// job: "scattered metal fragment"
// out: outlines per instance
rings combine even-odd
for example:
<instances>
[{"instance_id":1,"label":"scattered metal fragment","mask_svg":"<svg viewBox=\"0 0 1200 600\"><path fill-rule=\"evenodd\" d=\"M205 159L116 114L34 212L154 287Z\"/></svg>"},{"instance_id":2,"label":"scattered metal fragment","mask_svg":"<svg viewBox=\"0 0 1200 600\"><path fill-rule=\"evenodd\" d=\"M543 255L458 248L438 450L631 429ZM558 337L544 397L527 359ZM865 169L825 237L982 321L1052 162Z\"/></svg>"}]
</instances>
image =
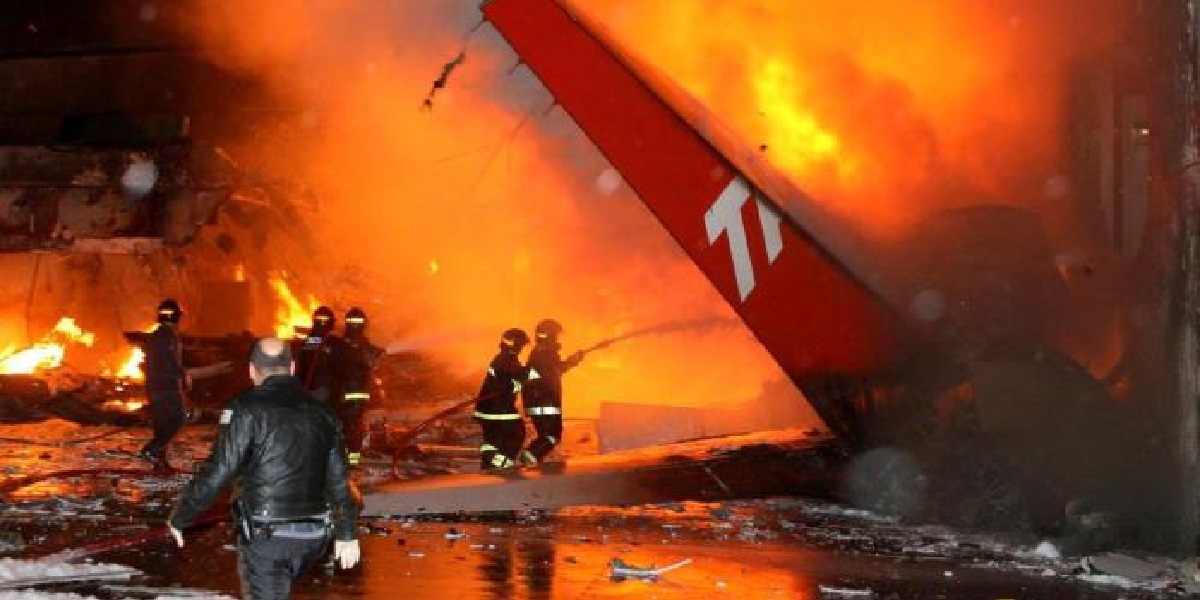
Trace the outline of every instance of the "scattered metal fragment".
<instances>
[{"instance_id":1,"label":"scattered metal fragment","mask_svg":"<svg viewBox=\"0 0 1200 600\"><path fill-rule=\"evenodd\" d=\"M103 589L125 594L149 595L155 598L167 598L174 599L195 598L203 600L212 600L233 599L225 594L216 594L210 590L176 587L160 587L129 585L120 585L104 584Z\"/></svg>"},{"instance_id":2,"label":"scattered metal fragment","mask_svg":"<svg viewBox=\"0 0 1200 600\"><path fill-rule=\"evenodd\" d=\"M823 598L874 598L874 591L868 588L852 588L823 585L819 585L818 588Z\"/></svg>"},{"instance_id":3,"label":"scattered metal fragment","mask_svg":"<svg viewBox=\"0 0 1200 600\"><path fill-rule=\"evenodd\" d=\"M138 570L118 565L110 565L108 569L100 570L87 570L82 572L58 574L36 573L23 577L19 575L6 578L0 582L0 589L18 589L40 585L109 580L127 580L139 574Z\"/></svg>"},{"instance_id":4,"label":"scattered metal fragment","mask_svg":"<svg viewBox=\"0 0 1200 600\"><path fill-rule=\"evenodd\" d=\"M691 563L692 559L684 559L670 565L662 567L656 567L652 565L648 567L637 567L629 564L618 558L612 558L609 563L611 578L619 580L626 579L645 579L652 580L656 579L663 574L674 570Z\"/></svg>"},{"instance_id":5,"label":"scattered metal fragment","mask_svg":"<svg viewBox=\"0 0 1200 600\"><path fill-rule=\"evenodd\" d=\"M430 90L423 103L424 110L432 110L434 97L438 91L446 86L450 75L453 71L465 61L466 56L465 51L461 51L454 59L443 65L440 76L434 81Z\"/></svg>"}]
</instances>

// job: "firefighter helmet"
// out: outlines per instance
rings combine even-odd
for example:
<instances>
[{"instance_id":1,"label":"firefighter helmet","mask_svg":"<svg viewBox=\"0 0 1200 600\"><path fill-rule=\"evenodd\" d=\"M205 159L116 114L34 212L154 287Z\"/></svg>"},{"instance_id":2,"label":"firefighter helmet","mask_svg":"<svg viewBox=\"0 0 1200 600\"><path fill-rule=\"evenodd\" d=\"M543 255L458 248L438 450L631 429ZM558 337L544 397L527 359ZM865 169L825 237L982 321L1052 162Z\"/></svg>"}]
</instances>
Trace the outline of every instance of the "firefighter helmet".
<instances>
[{"instance_id":1,"label":"firefighter helmet","mask_svg":"<svg viewBox=\"0 0 1200 600\"><path fill-rule=\"evenodd\" d=\"M361 331L366 328L367 318L365 311L358 307L352 307L347 312L345 316L345 327L347 332L356 331Z\"/></svg>"},{"instance_id":2,"label":"firefighter helmet","mask_svg":"<svg viewBox=\"0 0 1200 600\"><path fill-rule=\"evenodd\" d=\"M563 327L557 320L551 319L544 319L537 324L535 328L535 337L540 341L545 340L552 341L556 341L563 331Z\"/></svg>"},{"instance_id":3,"label":"firefighter helmet","mask_svg":"<svg viewBox=\"0 0 1200 600\"><path fill-rule=\"evenodd\" d=\"M505 331L502 335L500 345L501 349L511 349L519 352L524 347L528 344L530 340L528 336L522 329L517 328L513 328Z\"/></svg>"},{"instance_id":4,"label":"firefighter helmet","mask_svg":"<svg viewBox=\"0 0 1200 600\"><path fill-rule=\"evenodd\" d=\"M182 316L182 311L178 302L172 299L165 299L158 305L157 312L157 322L178 323Z\"/></svg>"},{"instance_id":5,"label":"firefighter helmet","mask_svg":"<svg viewBox=\"0 0 1200 600\"><path fill-rule=\"evenodd\" d=\"M312 316L312 331L325 332L330 330L334 327L336 320L334 313L328 306L320 306L314 312Z\"/></svg>"},{"instance_id":6,"label":"firefighter helmet","mask_svg":"<svg viewBox=\"0 0 1200 600\"><path fill-rule=\"evenodd\" d=\"M352 307L347 312L345 316L346 322L348 324L361 325L365 325L367 316L364 310L358 307Z\"/></svg>"}]
</instances>

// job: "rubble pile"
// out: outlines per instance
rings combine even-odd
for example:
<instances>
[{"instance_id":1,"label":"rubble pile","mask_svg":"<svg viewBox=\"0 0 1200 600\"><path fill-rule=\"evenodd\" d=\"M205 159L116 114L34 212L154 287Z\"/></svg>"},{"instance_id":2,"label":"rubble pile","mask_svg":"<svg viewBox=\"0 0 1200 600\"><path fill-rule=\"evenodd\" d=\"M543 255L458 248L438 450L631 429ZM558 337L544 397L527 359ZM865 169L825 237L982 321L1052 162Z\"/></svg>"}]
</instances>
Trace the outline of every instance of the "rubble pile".
<instances>
[{"instance_id":1,"label":"rubble pile","mask_svg":"<svg viewBox=\"0 0 1200 600\"><path fill-rule=\"evenodd\" d=\"M143 394L141 386L126 380L61 372L48 372L35 375L0 375L0 423L26 423L58 418L86 425L135 425L147 422L146 417L139 411Z\"/></svg>"}]
</instances>

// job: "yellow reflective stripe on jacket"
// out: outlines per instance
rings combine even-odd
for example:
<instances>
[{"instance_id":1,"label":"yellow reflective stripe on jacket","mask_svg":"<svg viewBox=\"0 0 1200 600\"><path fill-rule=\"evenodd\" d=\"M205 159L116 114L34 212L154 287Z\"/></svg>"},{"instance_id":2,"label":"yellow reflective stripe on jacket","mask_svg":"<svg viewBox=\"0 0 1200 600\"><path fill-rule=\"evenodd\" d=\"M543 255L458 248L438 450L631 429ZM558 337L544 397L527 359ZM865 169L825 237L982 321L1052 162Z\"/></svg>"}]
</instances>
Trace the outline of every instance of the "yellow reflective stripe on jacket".
<instances>
[{"instance_id":1,"label":"yellow reflective stripe on jacket","mask_svg":"<svg viewBox=\"0 0 1200 600\"><path fill-rule=\"evenodd\" d=\"M473 415L477 418L485 420L517 420L521 419L521 415L516 413L498 414L493 414L476 411Z\"/></svg>"},{"instance_id":2,"label":"yellow reflective stripe on jacket","mask_svg":"<svg viewBox=\"0 0 1200 600\"><path fill-rule=\"evenodd\" d=\"M561 415L562 411L560 407L546 406L531 406L526 409L527 413L534 416Z\"/></svg>"},{"instance_id":3,"label":"yellow reflective stripe on jacket","mask_svg":"<svg viewBox=\"0 0 1200 600\"><path fill-rule=\"evenodd\" d=\"M344 394L344 401L349 402L366 401L370 399L370 392L348 392Z\"/></svg>"}]
</instances>

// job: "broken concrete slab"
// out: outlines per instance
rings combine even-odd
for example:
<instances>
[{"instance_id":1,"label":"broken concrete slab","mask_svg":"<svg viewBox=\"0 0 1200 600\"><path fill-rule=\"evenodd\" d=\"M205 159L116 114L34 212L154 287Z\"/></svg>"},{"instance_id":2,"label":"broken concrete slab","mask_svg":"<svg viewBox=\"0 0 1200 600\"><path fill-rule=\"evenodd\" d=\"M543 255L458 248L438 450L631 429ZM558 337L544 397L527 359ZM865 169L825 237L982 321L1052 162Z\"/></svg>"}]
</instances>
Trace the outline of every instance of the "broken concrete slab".
<instances>
[{"instance_id":1,"label":"broken concrete slab","mask_svg":"<svg viewBox=\"0 0 1200 600\"><path fill-rule=\"evenodd\" d=\"M827 438L812 438L793 430L766 443L761 435L714 439L647 450L577 458L562 463L493 473L440 476L413 481L378 484L364 491L364 517L533 510L543 510L586 504L624 505L667 501L743 498L802 493L819 496L829 494L841 456L840 449Z\"/></svg>"}]
</instances>

